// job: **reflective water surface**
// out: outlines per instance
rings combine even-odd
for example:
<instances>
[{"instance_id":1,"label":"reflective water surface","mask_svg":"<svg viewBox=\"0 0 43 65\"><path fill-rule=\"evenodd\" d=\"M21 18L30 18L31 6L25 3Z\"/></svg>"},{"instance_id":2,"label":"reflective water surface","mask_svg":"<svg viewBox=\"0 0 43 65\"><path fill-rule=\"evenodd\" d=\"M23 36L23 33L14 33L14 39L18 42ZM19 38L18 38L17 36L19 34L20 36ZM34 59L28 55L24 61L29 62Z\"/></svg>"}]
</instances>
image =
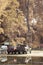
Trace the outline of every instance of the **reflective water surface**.
<instances>
[{"instance_id":1,"label":"reflective water surface","mask_svg":"<svg viewBox=\"0 0 43 65\"><path fill-rule=\"evenodd\" d=\"M33 57L35 58L27 57L5 57L7 58L6 62L2 62L0 59L0 65L16 65L14 64L21 65L21 64L28 65L43 65L43 58ZM5 59L5 58L4 57L4 59Z\"/></svg>"}]
</instances>

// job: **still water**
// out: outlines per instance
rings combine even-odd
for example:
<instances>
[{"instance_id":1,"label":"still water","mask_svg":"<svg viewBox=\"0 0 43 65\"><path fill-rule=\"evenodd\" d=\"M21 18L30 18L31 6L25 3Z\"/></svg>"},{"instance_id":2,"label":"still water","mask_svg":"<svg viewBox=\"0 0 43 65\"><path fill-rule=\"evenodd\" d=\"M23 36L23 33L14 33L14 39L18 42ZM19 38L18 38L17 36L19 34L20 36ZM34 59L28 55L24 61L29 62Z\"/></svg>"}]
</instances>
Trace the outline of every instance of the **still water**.
<instances>
[{"instance_id":1,"label":"still water","mask_svg":"<svg viewBox=\"0 0 43 65\"><path fill-rule=\"evenodd\" d=\"M34 58L28 57L30 58L26 57L28 58L24 57L7 57L7 61L5 62L1 62L0 60L0 65L43 65L43 58L39 57L41 58L35 57Z\"/></svg>"}]
</instances>

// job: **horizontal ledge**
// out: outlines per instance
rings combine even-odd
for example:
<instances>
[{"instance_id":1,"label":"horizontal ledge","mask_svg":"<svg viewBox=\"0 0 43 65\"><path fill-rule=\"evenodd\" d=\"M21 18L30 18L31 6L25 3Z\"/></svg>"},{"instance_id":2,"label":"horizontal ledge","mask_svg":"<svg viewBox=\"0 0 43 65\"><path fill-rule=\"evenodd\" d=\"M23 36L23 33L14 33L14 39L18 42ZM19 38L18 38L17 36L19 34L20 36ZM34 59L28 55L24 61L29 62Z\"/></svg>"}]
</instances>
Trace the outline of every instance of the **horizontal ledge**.
<instances>
[{"instance_id":1,"label":"horizontal ledge","mask_svg":"<svg viewBox=\"0 0 43 65\"><path fill-rule=\"evenodd\" d=\"M7 57L5 56L10 57L43 57L43 55L40 55L36 54L38 55L30 54L23 54L19 55L21 54L13 55L5 55L7 54L3 55L4 54L0 55L0 57L3 56Z\"/></svg>"}]
</instances>

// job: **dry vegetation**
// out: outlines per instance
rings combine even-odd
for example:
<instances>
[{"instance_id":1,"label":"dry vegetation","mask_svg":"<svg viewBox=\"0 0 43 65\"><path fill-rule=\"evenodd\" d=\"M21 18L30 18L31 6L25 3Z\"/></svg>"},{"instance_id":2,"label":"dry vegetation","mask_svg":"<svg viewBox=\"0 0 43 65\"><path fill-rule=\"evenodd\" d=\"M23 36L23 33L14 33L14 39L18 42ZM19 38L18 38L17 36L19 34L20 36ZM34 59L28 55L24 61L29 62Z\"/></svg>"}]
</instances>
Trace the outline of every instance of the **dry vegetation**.
<instances>
[{"instance_id":1,"label":"dry vegetation","mask_svg":"<svg viewBox=\"0 0 43 65\"><path fill-rule=\"evenodd\" d=\"M18 0L18 1L17 0L6 0L6 1L5 0L2 1L2 0L0 0L1 3L0 3L0 35L2 34L4 34L4 40L6 37L7 36L13 45L14 45L18 43L23 43L24 41L27 42L27 40L26 40L26 34L27 34L28 28L27 28L27 24L25 23L25 17L27 12L26 12L25 0ZM43 3L42 3L42 0L31 0L29 1L29 18L31 19L29 21L31 22L34 17L37 20L37 24L36 25L32 25L30 27L32 32L32 40L33 40L32 47L38 47L40 42L41 43L41 41L43 41ZM3 41L3 36L2 37L0 36L0 40L2 40ZM27 3L28 0L26 0L26 3ZM2 4L1 4L2 3ZM27 5L27 4L26 4ZM2 43L2 42L1 43ZM43 43L43 42L42 43Z\"/></svg>"}]
</instances>

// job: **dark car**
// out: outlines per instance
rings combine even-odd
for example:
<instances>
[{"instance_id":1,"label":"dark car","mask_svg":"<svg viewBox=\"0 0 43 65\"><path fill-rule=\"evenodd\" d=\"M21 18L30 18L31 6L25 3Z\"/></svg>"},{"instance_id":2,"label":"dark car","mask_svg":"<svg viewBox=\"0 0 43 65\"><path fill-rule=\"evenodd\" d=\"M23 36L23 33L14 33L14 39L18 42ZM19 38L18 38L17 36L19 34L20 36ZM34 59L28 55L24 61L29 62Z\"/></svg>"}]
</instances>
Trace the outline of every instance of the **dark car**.
<instances>
[{"instance_id":1,"label":"dark car","mask_svg":"<svg viewBox=\"0 0 43 65\"><path fill-rule=\"evenodd\" d=\"M9 45L6 47L8 47L7 51L9 55L10 53L13 54L15 50L14 51L14 46Z\"/></svg>"},{"instance_id":2,"label":"dark car","mask_svg":"<svg viewBox=\"0 0 43 65\"><path fill-rule=\"evenodd\" d=\"M21 54L27 53L25 49L25 45L19 45L21 44L17 45L17 49L16 49L19 54L20 54L23 53Z\"/></svg>"}]
</instances>

